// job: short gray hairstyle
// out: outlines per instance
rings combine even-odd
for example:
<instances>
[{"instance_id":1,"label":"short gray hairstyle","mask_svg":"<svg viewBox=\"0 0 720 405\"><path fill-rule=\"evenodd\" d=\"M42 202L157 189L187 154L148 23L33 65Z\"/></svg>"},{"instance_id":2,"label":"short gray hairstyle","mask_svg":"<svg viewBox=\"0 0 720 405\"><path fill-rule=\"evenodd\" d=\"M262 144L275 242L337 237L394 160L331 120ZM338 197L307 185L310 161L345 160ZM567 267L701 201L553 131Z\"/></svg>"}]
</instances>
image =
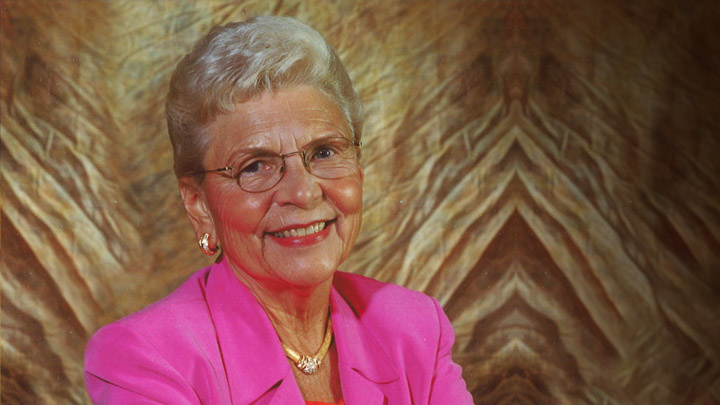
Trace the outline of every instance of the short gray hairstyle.
<instances>
[{"instance_id":1,"label":"short gray hairstyle","mask_svg":"<svg viewBox=\"0 0 720 405\"><path fill-rule=\"evenodd\" d=\"M174 170L177 177L190 177L204 170L203 159L209 140L206 129L216 116L232 111L236 104L250 100L266 91L274 91L301 85L308 85L318 89L336 103L344 113L356 142L361 140L363 121L363 111L362 104L345 69L336 53L319 33L296 19L290 17L264 16L216 27L210 30L178 64L172 76L166 104L166 114L168 129L174 153Z\"/></svg>"}]
</instances>

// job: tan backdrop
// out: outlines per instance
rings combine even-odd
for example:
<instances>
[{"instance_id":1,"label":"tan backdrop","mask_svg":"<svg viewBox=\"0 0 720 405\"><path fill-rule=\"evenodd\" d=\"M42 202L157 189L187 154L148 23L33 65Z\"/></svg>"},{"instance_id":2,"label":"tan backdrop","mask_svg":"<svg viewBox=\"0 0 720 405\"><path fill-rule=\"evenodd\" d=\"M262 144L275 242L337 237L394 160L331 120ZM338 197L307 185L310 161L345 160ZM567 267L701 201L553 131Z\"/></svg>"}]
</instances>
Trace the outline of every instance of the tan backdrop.
<instances>
[{"instance_id":1,"label":"tan backdrop","mask_svg":"<svg viewBox=\"0 0 720 405\"><path fill-rule=\"evenodd\" d=\"M2 242L2 403L87 403L82 377L82 352L87 338L98 328L165 295L209 260L200 253L178 197L163 116L164 97L170 73L183 53L213 25L269 13L297 16L322 32L339 51L366 105L364 224L354 253L343 269L425 291L442 302L458 333L454 353L477 403L711 403L720 401L720 176L720 11L715 1L502 1L108 1L1 1Z\"/></svg>"}]
</instances>

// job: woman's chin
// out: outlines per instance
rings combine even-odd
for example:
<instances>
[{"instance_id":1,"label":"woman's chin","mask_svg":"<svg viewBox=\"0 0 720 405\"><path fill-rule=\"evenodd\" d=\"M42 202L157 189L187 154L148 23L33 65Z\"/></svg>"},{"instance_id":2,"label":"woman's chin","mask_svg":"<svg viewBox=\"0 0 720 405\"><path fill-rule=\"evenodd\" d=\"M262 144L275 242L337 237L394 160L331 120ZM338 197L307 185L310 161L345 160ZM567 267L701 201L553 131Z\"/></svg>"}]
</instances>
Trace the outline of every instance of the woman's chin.
<instances>
[{"instance_id":1,"label":"woman's chin","mask_svg":"<svg viewBox=\"0 0 720 405\"><path fill-rule=\"evenodd\" d=\"M331 280L336 270L336 266L327 265L305 266L300 266L293 268L284 267L276 270L275 275L281 285L288 286L297 289L313 289Z\"/></svg>"},{"instance_id":2,"label":"woman's chin","mask_svg":"<svg viewBox=\"0 0 720 405\"><path fill-rule=\"evenodd\" d=\"M341 262L342 250L333 243L329 243L327 248L320 249L307 247L286 249L284 248L276 249L272 246L266 245L265 260L272 274L276 278L284 284L299 287L311 287L319 285L331 279Z\"/></svg>"}]
</instances>

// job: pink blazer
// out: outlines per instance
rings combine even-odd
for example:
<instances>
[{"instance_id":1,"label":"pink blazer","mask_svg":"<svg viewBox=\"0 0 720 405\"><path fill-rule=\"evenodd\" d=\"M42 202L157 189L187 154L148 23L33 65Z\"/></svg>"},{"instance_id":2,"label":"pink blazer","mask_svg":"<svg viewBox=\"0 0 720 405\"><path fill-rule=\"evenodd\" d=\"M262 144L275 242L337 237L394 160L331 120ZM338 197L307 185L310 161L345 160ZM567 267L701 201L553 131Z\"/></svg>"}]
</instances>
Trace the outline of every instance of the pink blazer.
<instances>
[{"instance_id":1,"label":"pink blazer","mask_svg":"<svg viewBox=\"0 0 720 405\"><path fill-rule=\"evenodd\" d=\"M277 336L268 318L249 290L236 278L226 262L222 262L197 272L169 296L136 313L100 329L91 339L85 351L85 377L88 391L94 403L243 404L305 404ZM424 294L352 274L337 272L334 278L330 301L343 397L346 404L472 404L472 399L461 376L461 368L450 359L454 336L449 320L437 302Z\"/></svg>"}]
</instances>

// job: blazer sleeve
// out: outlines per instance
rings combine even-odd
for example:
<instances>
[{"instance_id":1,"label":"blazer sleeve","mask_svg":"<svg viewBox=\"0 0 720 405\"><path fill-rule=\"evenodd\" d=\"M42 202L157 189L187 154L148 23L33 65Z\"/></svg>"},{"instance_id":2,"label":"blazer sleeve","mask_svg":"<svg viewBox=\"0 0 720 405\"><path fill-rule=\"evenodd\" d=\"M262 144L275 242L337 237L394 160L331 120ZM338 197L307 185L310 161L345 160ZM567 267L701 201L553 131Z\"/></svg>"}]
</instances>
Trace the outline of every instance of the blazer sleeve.
<instances>
[{"instance_id":1,"label":"blazer sleeve","mask_svg":"<svg viewBox=\"0 0 720 405\"><path fill-rule=\"evenodd\" d=\"M437 357L430 394L429 404L473 404L473 400L471 395L467 389L466 384L462 377L462 368L452 360L452 349L455 338L452 326L448 318L439 303L433 299L439 322L440 333Z\"/></svg>"},{"instance_id":2,"label":"blazer sleeve","mask_svg":"<svg viewBox=\"0 0 720 405\"><path fill-rule=\"evenodd\" d=\"M86 347L84 368L86 387L94 404L200 404L198 396L182 375L159 353L152 343L128 327L117 323L101 328L91 339Z\"/></svg>"}]
</instances>

